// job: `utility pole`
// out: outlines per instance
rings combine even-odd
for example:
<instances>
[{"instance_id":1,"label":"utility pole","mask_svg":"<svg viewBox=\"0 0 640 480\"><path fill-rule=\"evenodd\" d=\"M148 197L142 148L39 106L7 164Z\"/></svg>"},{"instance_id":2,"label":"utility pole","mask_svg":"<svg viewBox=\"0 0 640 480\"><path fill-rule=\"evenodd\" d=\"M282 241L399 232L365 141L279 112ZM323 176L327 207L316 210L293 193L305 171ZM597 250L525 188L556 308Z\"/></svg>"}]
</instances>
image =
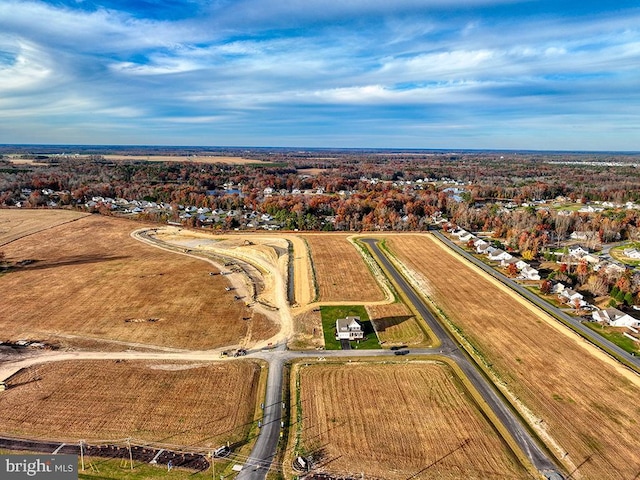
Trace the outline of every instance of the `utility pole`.
<instances>
[{"instance_id":1,"label":"utility pole","mask_svg":"<svg viewBox=\"0 0 640 480\"><path fill-rule=\"evenodd\" d=\"M130 467L132 471L133 469L133 461L132 456L131 443L130 438L127 438L127 442L128 446L130 461Z\"/></svg>"},{"instance_id":2,"label":"utility pole","mask_svg":"<svg viewBox=\"0 0 640 480\"><path fill-rule=\"evenodd\" d=\"M83 446L84 440L80 440L79 444L80 444L81 465L82 471L85 471L84 457L83 450Z\"/></svg>"}]
</instances>

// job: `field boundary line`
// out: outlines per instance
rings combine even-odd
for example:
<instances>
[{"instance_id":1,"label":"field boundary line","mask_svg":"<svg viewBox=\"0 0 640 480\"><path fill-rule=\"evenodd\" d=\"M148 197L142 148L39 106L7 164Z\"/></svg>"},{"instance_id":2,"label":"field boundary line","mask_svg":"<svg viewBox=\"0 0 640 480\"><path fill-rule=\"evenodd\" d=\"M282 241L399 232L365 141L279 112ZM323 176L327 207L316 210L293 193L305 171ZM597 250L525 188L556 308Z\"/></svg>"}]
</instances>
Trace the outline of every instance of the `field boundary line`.
<instances>
[{"instance_id":1,"label":"field boundary line","mask_svg":"<svg viewBox=\"0 0 640 480\"><path fill-rule=\"evenodd\" d=\"M68 210L81 215L77 218L71 219L58 224L52 225L37 231L25 234L17 238L15 238L4 243L0 244L0 248L1 247L8 245L14 242L33 235L50 230L51 229L87 218L92 215L91 214L80 212L76 212L73 210ZM31 210L41 210L39 209L28 209ZM61 210L59 209L53 209L56 210Z\"/></svg>"}]
</instances>

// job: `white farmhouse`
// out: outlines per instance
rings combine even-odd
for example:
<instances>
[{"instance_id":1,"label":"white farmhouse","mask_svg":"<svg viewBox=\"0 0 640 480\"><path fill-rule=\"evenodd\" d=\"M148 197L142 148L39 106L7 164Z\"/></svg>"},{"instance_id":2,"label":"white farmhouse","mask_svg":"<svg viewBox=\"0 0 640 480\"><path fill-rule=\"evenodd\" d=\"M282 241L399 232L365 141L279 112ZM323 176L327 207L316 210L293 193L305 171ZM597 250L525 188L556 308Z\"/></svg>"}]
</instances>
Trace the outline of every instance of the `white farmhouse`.
<instances>
[{"instance_id":1,"label":"white farmhouse","mask_svg":"<svg viewBox=\"0 0 640 480\"><path fill-rule=\"evenodd\" d=\"M364 332L360 323L360 318L356 316L347 316L346 318L338 319L336 321L336 340L358 340L364 338Z\"/></svg>"}]
</instances>

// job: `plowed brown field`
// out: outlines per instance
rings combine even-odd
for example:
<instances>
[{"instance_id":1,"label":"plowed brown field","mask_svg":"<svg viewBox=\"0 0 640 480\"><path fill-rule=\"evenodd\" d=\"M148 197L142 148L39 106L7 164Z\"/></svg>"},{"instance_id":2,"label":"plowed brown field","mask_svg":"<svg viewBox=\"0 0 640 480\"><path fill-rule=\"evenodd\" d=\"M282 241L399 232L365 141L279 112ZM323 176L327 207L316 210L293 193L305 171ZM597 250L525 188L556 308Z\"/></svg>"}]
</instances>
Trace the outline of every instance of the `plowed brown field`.
<instances>
[{"instance_id":1,"label":"plowed brown field","mask_svg":"<svg viewBox=\"0 0 640 480\"><path fill-rule=\"evenodd\" d=\"M404 303L393 303L386 305L371 305L366 307L379 339L386 346L399 345L403 344L410 345L420 345L426 343L427 338L420 326L417 319Z\"/></svg>"},{"instance_id":2,"label":"plowed brown field","mask_svg":"<svg viewBox=\"0 0 640 480\"><path fill-rule=\"evenodd\" d=\"M245 438L254 414L261 368L257 363L246 361L198 364L139 361L105 361L56 362L29 368L18 373L7 382L9 388L0 395L0 430L2 434L74 441L84 440L113 441L131 437L139 441L154 442L171 445L218 446L226 441L235 442Z\"/></svg>"},{"instance_id":3,"label":"plowed brown field","mask_svg":"<svg viewBox=\"0 0 640 480\"><path fill-rule=\"evenodd\" d=\"M314 267L319 294L319 301L326 302L342 301L347 302L364 302L385 300L384 294L359 253L356 249L348 240L348 235L334 234L324 234L320 235L306 235L302 236L308 243Z\"/></svg>"},{"instance_id":4,"label":"plowed brown field","mask_svg":"<svg viewBox=\"0 0 640 480\"><path fill-rule=\"evenodd\" d=\"M134 240L128 234L140 225L126 220L97 216L89 216L73 222L53 227L12 242L2 248L9 261L35 260L31 263L0 276L0 289L3 293L0 329L4 338L55 339L54 334L58 333L174 347L201 349L237 344L246 335L248 322L241 320L252 313L242 302L234 301L234 292L226 292L227 280L224 276L208 276L213 267L206 262L157 249ZM253 332L253 340L263 330L272 330L263 326Z\"/></svg>"},{"instance_id":5,"label":"plowed brown field","mask_svg":"<svg viewBox=\"0 0 640 480\"><path fill-rule=\"evenodd\" d=\"M0 209L0 245L2 245L34 233L87 216L87 214L66 210L52 210L42 209L36 210L14 209Z\"/></svg>"},{"instance_id":6,"label":"plowed brown field","mask_svg":"<svg viewBox=\"0 0 640 480\"><path fill-rule=\"evenodd\" d=\"M551 436L557 445L546 439L570 472L587 460L571 478L608 479L633 479L640 471L640 456L638 436L640 379L597 351L554 320L459 258L429 235L388 236L387 244L403 263L414 272L423 289L449 318L482 353L486 360L504 381L508 390L535 415L534 422L538 430Z\"/></svg>"},{"instance_id":7,"label":"plowed brown field","mask_svg":"<svg viewBox=\"0 0 640 480\"><path fill-rule=\"evenodd\" d=\"M379 364L352 363L344 365L318 364L299 368L302 416L301 448L322 458L313 469L336 475L394 480L411 478L474 479L521 479L530 477L473 402L448 366L434 362Z\"/></svg>"}]
</instances>

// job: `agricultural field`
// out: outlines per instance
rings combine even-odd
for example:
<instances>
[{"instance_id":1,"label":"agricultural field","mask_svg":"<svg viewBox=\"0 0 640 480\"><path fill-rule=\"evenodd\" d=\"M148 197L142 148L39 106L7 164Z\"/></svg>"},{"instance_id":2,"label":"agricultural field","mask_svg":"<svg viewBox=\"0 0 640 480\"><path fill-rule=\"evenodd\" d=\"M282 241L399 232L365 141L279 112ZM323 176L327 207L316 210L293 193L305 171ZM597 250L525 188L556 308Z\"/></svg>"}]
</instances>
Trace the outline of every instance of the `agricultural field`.
<instances>
[{"instance_id":1,"label":"agricultural field","mask_svg":"<svg viewBox=\"0 0 640 480\"><path fill-rule=\"evenodd\" d=\"M387 246L409 270L420 288L479 351L483 361L491 367L522 413L569 471L577 469L581 478L634 478L640 470L637 430L638 414L637 400L640 396L640 378L624 368L551 318L452 253L432 237L425 235L388 236Z\"/></svg>"},{"instance_id":2,"label":"agricultural field","mask_svg":"<svg viewBox=\"0 0 640 480\"><path fill-rule=\"evenodd\" d=\"M135 440L170 445L202 447L216 447L227 441L232 443L245 441L254 418L261 372L260 364L246 360L220 363L200 363L96 360L55 362L24 369L7 381L8 389L0 394L0 428L2 434L72 441L84 440L105 443L130 437Z\"/></svg>"},{"instance_id":3,"label":"agricultural field","mask_svg":"<svg viewBox=\"0 0 640 480\"><path fill-rule=\"evenodd\" d=\"M77 221L53 227L12 242L2 248L7 260L15 264L25 261L29 264L14 268L0 277L0 290L12 293L3 297L3 312L0 316L0 328L4 339L33 339L53 341L60 338L71 341L70 336L85 340L106 339L114 341L193 349L206 349L239 344L252 326L252 339L271 336L273 328L262 318L254 325L242 319L252 317L252 311L241 301L235 301L233 293L225 291L229 279L221 275L210 276L209 272L215 269L205 261L161 250L130 238L130 232L141 225L127 220L98 216L88 216ZM21 212L26 216L34 212Z\"/></svg>"},{"instance_id":4,"label":"agricultural field","mask_svg":"<svg viewBox=\"0 0 640 480\"><path fill-rule=\"evenodd\" d=\"M316 459L314 471L357 478L383 478L389 480L404 480L408 478L433 478L469 480L520 479L531 477L479 409L448 365L439 362L381 363L350 363L346 364L318 364L298 367L301 422L296 454L311 455ZM295 441L295 433L291 431L291 439Z\"/></svg>"},{"instance_id":5,"label":"agricultural field","mask_svg":"<svg viewBox=\"0 0 640 480\"><path fill-rule=\"evenodd\" d=\"M386 297L358 251L348 240L348 235L336 234L313 235L309 234L302 237L306 240L309 246L314 268L319 294L319 302L365 302L382 301Z\"/></svg>"},{"instance_id":6,"label":"agricultural field","mask_svg":"<svg viewBox=\"0 0 640 480\"><path fill-rule=\"evenodd\" d=\"M366 307L373 326L382 345L386 347L397 345L420 346L425 346L429 345L428 338L420 326L419 321L404 303L393 303L386 305L370 305Z\"/></svg>"},{"instance_id":7,"label":"agricultural field","mask_svg":"<svg viewBox=\"0 0 640 480\"><path fill-rule=\"evenodd\" d=\"M0 246L4 245L18 239L49 228L82 218L87 216L87 214L68 210L45 210L0 209Z\"/></svg>"}]
</instances>

